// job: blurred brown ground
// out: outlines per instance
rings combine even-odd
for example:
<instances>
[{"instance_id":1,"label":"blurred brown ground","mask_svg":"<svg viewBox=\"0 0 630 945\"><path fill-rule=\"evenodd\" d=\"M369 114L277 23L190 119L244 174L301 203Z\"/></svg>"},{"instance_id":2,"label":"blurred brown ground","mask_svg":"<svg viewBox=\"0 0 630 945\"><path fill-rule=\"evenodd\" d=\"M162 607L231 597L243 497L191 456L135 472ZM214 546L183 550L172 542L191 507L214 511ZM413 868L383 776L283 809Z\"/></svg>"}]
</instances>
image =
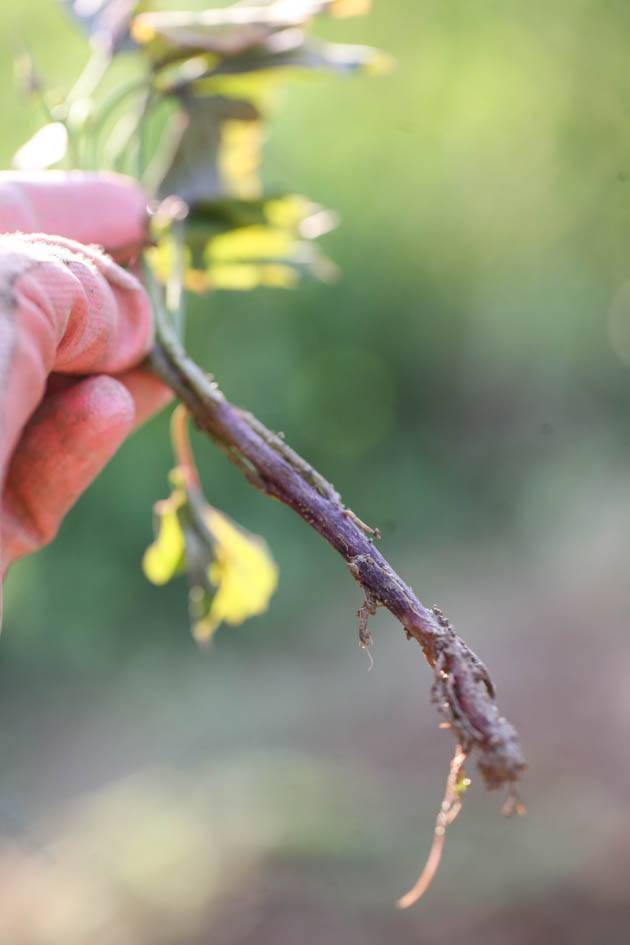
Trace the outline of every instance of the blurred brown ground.
<instances>
[{"instance_id":1,"label":"blurred brown ground","mask_svg":"<svg viewBox=\"0 0 630 945\"><path fill-rule=\"evenodd\" d=\"M298 662L291 656L221 652L220 642L210 658L137 664L88 695L75 679L76 690L64 692L62 713L28 720L28 693L14 719L13 737L22 743L21 792L7 812L0 862L0 941L12 945L86 942L185 945L309 943L445 943L464 937L471 943L624 943L630 927L630 759L626 749L630 718L626 568L630 547L630 515L619 516L618 494L611 482L607 501L583 510L579 533L559 533L536 561L508 547L438 548L431 558L405 556L404 571L419 574L437 593L480 652L490 655L504 710L518 723L531 767L523 789L529 816L509 821L500 817L500 796L485 795L476 776L460 820L451 828L441 871L426 898L408 913L396 912L393 901L411 882L428 845L451 746L448 734L439 731L428 698L429 675L418 654L386 617L375 619L375 668L370 672L354 638L350 586L328 603L329 616L347 643L332 665L325 642L313 632L310 651ZM73 703L88 711L78 718Z\"/></svg>"}]
</instances>

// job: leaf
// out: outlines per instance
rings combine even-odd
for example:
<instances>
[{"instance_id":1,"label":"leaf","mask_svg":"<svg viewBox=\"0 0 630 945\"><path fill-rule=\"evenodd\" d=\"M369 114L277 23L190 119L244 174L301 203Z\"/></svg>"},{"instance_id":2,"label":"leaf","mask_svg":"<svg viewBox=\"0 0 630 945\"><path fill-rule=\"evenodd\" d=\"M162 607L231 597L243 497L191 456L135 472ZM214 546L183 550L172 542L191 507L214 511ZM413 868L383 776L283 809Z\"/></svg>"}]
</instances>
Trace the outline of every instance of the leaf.
<instances>
[{"instance_id":1,"label":"leaf","mask_svg":"<svg viewBox=\"0 0 630 945\"><path fill-rule=\"evenodd\" d=\"M190 586L189 602L193 634L198 641L207 643L222 622L236 625L265 611L278 584L278 570L264 540L244 529L226 515L207 503L196 484L192 484L183 467L176 467L170 474L173 490L170 497L156 504L156 539L143 556L143 571L153 584L164 584L183 571L187 572Z\"/></svg>"},{"instance_id":2,"label":"leaf","mask_svg":"<svg viewBox=\"0 0 630 945\"><path fill-rule=\"evenodd\" d=\"M68 145L68 133L65 125L61 122L52 122L40 128L15 154L13 160L14 167L20 170L43 170L63 160L66 154Z\"/></svg>"},{"instance_id":3,"label":"leaf","mask_svg":"<svg viewBox=\"0 0 630 945\"><path fill-rule=\"evenodd\" d=\"M158 60L172 50L203 50L227 56L236 55L263 42L274 29L262 22L248 22L245 16L233 16L230 7L226 10L207 10L200 13L161 12L141 14L134 19L130 30L136 42L147 47L150 57Z\"/></svg>"},{"instance_id":4,"label":"leaf","mask_svg":"<svg viewBox=\"0 0 630 945\"><path fill-rule=\"evenodd\" d=\"M217 81L218 76L234 76L244 73L265 73L264 80L269 85L269 73L274 72L275 85L281 77L285 81L287 69L350 71L363 68L379 71L389 68L390 60L381 53L366 47L318 42L306 36L306 27L312 18L321 13L344 17L366 12L370 5L363 0L269 0L265 2L236 3L226 8L205 10L198 13L159 12L139 14L132 24L133 37L144 46L154 64L156 87L176 91L192 86L196 94L222 94L239 96L260 103L260 77L244 85ZM203 72L203 55L209 57ZM184 59L186 64L178 68L177 61Z\"/></svg>"},{"instance_id":5,"label":"leaf","mask_svg":"<svg viewBox=\"0 0 630 945\"><path fill-rule=\"evenodd\" d=\"M237 228L215 237L207 244L207 258L219 262L230 262L236 259L248 259L252 260L263 259L282 259L292 256L296 250L296 241L289 230L277 227L261 225Z\"/></svg>"},{"instance_id":6,"label":"leaf","mask_svg":"<svg viewBox=\"0 0 630 945\"><path fill-rule=\"evenodd\" d=\"M365 11L369 3L346 0L252 0L198 13L145 13L134 19L133 34L145 46L154 62L153 84L161 94L171 93L180 106L172 127L178 134L157 186L158 196L178 195L190 205L191 212L186 225L186 287L199 293L212 288L245 290L260 286L291 287L304 275L331 282L338 270L311 242L333 225L331 214L294 196L260 202L261 180L262 118L281 84L300 72L326 70L340 72L383 71L390 65L387 57L370 47L326 43L307 37L304 26L320 12L342 17ZM149 253L157 277L166 282L178 257L170 234L157 234L157 247Z\"/></svg>"},{"instance_id":7,"label":"leaf","mask_svg":"<svg viewBox=\"0 0 630 945\"><path fill-rule=\"evenodd\" d=\"M254 101L261 108L265 107L280 84L286 82L301 72L332 72L344 74L363 71L371 75L387 74L393 67L393 60L386 54L372 47L334 43L326 43L310 38L304 38L299 44L290 49L275 53L259 52L253 55L224 61L190 82L190 89L197 96L215 95L232 96Z\"/></svg>"},{"instance_id":8,"label":"leaf","mask_svg":"<svg viewBox=\"0 0 630 945\"><path fill-rule=\"evenodd\" d=\"M372 47L353 44L328 43L307 36L303 31L293 29L275 35L273 39L257 45L239 55L220 57L208 52L192 54L190 49L179 59L167 60L165 65L156 67L153 81L156 89L164 93L178 93L188 91L197 97L221 95L249 101L260 110L266 110L272 103L280 85L301 74L312 72L329 72L347 74L362 71L372 75L386 74L393 69L393 59L381 51Z\"/></svg>"},{"instance_id":9,"label":"leaf","mask_svg":"<svg viewBox=\"0 0 630 945\"><path fill-rule=\"evenodd\" d=\"M179 106L170 128L176 137L158 176L157 191L159 196L177 195L190 204L215 202L225 197L255 199L261 193L260 170L262 139L261 121L280 85L299 72L329 70L345 73L360 70L375 72L386 70L390 60L369 47L326 43L306 37L305 27L309 20L322 11L342 16L365 8L365 3L356 4L334 0L250 0L222 8L205 10L199 13L155 12L141 13L133 20L132 33L145 46L153 63L152 81L155 91L163 97L171 94ZM251 282L251 269L239 271L237 282ZM277 270L270 277L277 283Z\"/></svg>"},{"instance_id":10,"label":"leaf","mask_svg":"<svg viewBox=\"0 0 630 945\"><path fill-rule=\"evenodd\" d=\"M302 276L316 278L322 281L332 281L337 273L336 267L315 246L304 240L295 239L287 230L270 227L243 227L209 240L205 252L206 270L209 287L232 289L254 288L258 286L293 288Z\"/></svg>"},{"instance_id":11,"label":"leaf","mask_svg":"<svg viewBox=\"0 0 630 945\"><path fill-rule=\"evenodd\" d=\"M257 195L259 188L257 172L260 161L261 135L258 112L251 103L220 97L209 99L186 99L176 120L180 122L181 130L176 146L158 186L159 196L175 194L191 205L220 198L229 193L242 193L249 196Z\"/></svg>"},{"instance_id":12,"label":"leaf","mask_svg":"<svg viewBox=\"0 0 630 945\"><path fill-rule=\"evenodd\" d=\"M263 131L261 122L255 119L245 121L231 117L224 121L221 130L221 144L218 157L219 175L226 192L234 197L244 199L254 199L260 195L261 187L259 176L263 139Z\"/></svg>"},{"instance_id":13,"label":"leaf","mask_svg":"<svg viewBox=\"0 0 630 945\"><path fill-rule=\"evenodd\" d=\"M195 271L192 279L186 283L191 291L203 292L212 289L247 291L261 287L270 288L294 288L299 281L299 274L292 266L265 262L251 263L243 263L234 262L227 264L216 263L210 266L205 273Z\"/></svg>"},{"instance_id":14,"label":"leaf","mask_svg":"<svg viewBox=\"0 0 630 945\"><path fill-rule=\"evenodd\" d=\"M165 584L181 571L185 560L185 542L184 533L179 520L179 512L186 502L185 491L176 488L168 499L163 500L155 504L156 536L154 543L144 553L142 564L145 575L150 582L157 585Z\"/></svg>"},{"instance_id":15,"label":"leaf","mask_svg":"<svg viewBox=\"0 0 630 945\"><path fill-rule=\"evenodd\" d=\"M193 633L197 641L204 642L209 640L223 621L231 625L239 625L250 617L264 613L279 581L277 568L263 539L241 528L227 516L212 507L208 507L204 516L208 529L215 541L215 558L208 571L208 579L216 592L211 597L203 586L191 589L191 614L194 622Z\"/></svg>"},{"instance_id":16,"label":"leaf","mask_svg":"<svg viewBox=\"0 0 630 945\"><path fill-rule=\"evenodd\" d=\"M157 59L174 50L205 50L225 56L236 56L263 44L276 33L302 28L319 14L328 13L339 18L364 14L369 8L370 0L268 0L264 2L239 2L220 9L207 9L200 12L147 12L136 15L130 31L137 42L148 47L153 58Z\"/></svg>"},{"instance_id":17,"label":"leaf","mask_svg":"<svg viewBox=\"0 0 630 945\"><path fill-rule=\"evenodd\" d=\"M186 266L185 284L191 291L202 292L211 289L249 290L261 286L277 288L292 288L303 276L331 282L337 275L337 267L314 245L313 240L332 229L337 223L335 215L300 195L290 194L256 201L232 200L199 205L192 209L186 230L185 260ZM177 261L177 254L172 235L167 231L156 234L157 246L147 254L156 275L163 283L167 282Z\"/></svg>"},{"instance_id":18,"label":"leaf","mask_svg":"<svg viewBox=\"0 0 630 945\"><path fill-rule=\"evenodd\" d=\"M196 55L183 57L168 63L155 71L153 79L153 87L159 94L175 94L189 88L192 83L206 75L221 62L220 58L209 52L204 52Z\"/></svg>"}]
</instances>

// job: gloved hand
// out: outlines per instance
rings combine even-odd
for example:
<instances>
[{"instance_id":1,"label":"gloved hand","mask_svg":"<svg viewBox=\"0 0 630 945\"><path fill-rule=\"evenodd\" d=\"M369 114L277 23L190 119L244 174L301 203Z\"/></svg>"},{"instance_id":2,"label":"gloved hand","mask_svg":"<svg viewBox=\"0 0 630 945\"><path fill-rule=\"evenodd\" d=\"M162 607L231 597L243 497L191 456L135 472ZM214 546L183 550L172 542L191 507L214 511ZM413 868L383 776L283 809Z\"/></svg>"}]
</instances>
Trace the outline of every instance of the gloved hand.
<instances>
[{"instance_id":1,"label":"gloved hand","mask_svg":"<svg viewBox=\"0 0 630 945\"><path fill-rule=\"evenodd\" d=\"M66 513L116 451L130 431L170 400L170 392L152 375L138 367L152 345L150 303L137 278L117 266L94 245L116 247L141 243L145 198L139 188L126 178L83 173L46 172L38 175L0 174L0 579L10 562L44 545L54 537Z\"/></svg>"}]
</instances>

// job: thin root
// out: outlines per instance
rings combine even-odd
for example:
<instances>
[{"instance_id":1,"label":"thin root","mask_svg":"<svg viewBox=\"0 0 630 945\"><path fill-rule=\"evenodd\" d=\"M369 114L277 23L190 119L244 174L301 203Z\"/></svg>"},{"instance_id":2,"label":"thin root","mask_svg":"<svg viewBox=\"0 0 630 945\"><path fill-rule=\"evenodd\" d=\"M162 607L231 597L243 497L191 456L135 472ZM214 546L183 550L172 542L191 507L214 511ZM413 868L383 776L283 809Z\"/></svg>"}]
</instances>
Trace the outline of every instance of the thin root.
<instances>
[{"instance_id":1,"label":"thin root","mask_svg":"<svg viewBox=\"0 0 630 945\"><path fill-rule=\"evenodd\" d=\"M396 906L401 909L405 909L415 904L429 888L437 872L442 856L447 827L456 819L462 807L460 786L462 782L463 770L467 755L459 745L451 762L443 800L436 819L433 842L424 867L415 885L407 893L397 900Z\"/></svg>"},{"instance_id":2,"label":"thin root","mask_svg":"<svg viewBox=\"0 0 630 945\"><path fill-rule=\"evenodd\" d=\"M368 672L372 671L374 664L374 659L370 650L368 646L360 645L365 652L367 656L369 661Z\"/></svg>"},{"instance_id":3,"label":"thin root","mask_svg":"<svg viewBox=\"0 0 630 945\"><path fill-rule=\"evenodd\" d=\"M361 647L365 649L369 648L373 641L370 633L368 627L369 618L376 613L378 606L378 602L374 596L364 589L364 602L358 610L357 615L359 622L358 628L359 640Z\"/></svg>"},{"instance_id":4,"label":"thin root","mask_svg":"<svg viewBox=\"0 0 630 945\"><path fill-rule=\"evenodd\" d=\"M525 816L527 812L524 804L521 800L515 787L513 785L509 794L502 808L502 814L507 817L511 817L515 815L520 816Z\"/></svg>"}]
</instances>

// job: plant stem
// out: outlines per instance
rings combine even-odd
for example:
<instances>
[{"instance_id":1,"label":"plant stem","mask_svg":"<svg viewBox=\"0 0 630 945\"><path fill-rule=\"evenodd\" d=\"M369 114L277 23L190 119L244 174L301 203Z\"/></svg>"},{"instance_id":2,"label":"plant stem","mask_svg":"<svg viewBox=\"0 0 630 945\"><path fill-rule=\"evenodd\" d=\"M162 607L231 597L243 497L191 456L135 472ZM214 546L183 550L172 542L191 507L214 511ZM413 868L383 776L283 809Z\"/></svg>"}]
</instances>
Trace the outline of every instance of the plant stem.
<instances>
[{"instance_id":1,"label":"plant stem","mask_svg":"<svg viewBox=\"0 0 630 945\"><path fill-rule=\"evenodd\" d=\"M91 56L66 98L68 104L83 98L88 99L92 97L111 63L112 53L103 46L98 45L93 51Z\"/></svg>"},{"instance_id":2,"label":"plant stem","mask_svg":"<svg viewBox=\"0 0 630 945\"><path fill-rule=\"evenodd\" d=\"M100 154L100 141L105 125L114 112L126 98L136 93L140 94L141 104L144 100L141 93L148 91L147 76L133 78L115 87L99 105L90 129L91 145L94 155L98 158Z\"/></svg>"},{"instance_id":3,"label":"plant stem","mask_svg":"<svg viewBox=\"0 0 630 945\"><path fill-rule=\"evenodd\" d=\"M189 414L187 409L181 402L174 410L171 416L171 423L170 427L171 441L177 465L182 470L188 486L199 491L200 486L198 473L188 434L188 422Z\"/></svg>"},{"instance_id":4,"label":"plant stem","mask_svg":"<svg viewBox=\"0 0 630 945\"><path fill-rule=\"evenodd\" d=\"M165 300L167 309L171 317L175 333L178 338L183 344L186 318L184 285L185 267L184 242L184 225L182 220L174 219L171 225L171 231L174 255L172 271L167 281L165 292Z\"/></svg>"},{"instance_id":5,"label":"plant stem","mask_svg":"<svg viewBox=\"0 0 630 945\"><path fill-rule=\"evenodd\" d=\"M416 639L434 673L433 698L465 755L475 752L480 770L489 789L507 784L513 792L525 765L514 727L498 712L493 685L485 667L456 633L439 608L426 609L374 545L375 532L363 524L343 504L336 490L259 420L228 402L214 381L187 355L159 303L156 312L156 345L149 359L150 366L172 389L188 409L195 422L261 492L288 505L340 553L373 609L382 604L402 624L408 638Z\"/></svg>"}]
</instances>

